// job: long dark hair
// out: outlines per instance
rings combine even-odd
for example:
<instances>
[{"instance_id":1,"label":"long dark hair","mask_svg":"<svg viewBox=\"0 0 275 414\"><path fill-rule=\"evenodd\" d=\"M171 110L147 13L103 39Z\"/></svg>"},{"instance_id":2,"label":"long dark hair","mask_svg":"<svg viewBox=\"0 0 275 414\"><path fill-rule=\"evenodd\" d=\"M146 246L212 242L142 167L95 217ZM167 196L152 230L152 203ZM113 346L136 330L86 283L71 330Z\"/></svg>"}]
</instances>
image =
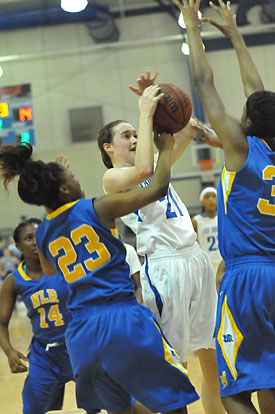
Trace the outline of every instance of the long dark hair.
<instances>
[{"instance_id":1,"label":"long dark hair","mask_svg":"<svg viewBox=\"0 0 275 414\"><path fill-rule=\"evenodd\" d=\"M114 132L113 130L115 126L126 121L120 120L116 120L105 125L99 132L97 137L98 145L99 148L101 152L101 155L104 165L109 169L113 167L113 165L109 156L106 152L103 146L105 142L106 143L111 143L113 139Z\"/></svg>"},{"instance_id":2,"label":"long dark hair","mask_svg":"<svg viewBox=\"0 0 275 414\"><path fill-rule=\"evenodd\" d=\"M274 152L275 148L275 94L274 92L262 90L263 91L257 91L250 95L247 100L246 105L246 113L247 117L251 120L252 124L245 131L247 135L253 135L257 137L265 140L269 145Z\"/></svg>"},{"instance_id":3,"label":"long dark hair","mask_svg":"<svg viewBox=\"0 0 275 414\"><path fill-rule=\"evenodd\" d=\"M64 169L61 165L53 162L45 163L42 161L33 161L31 157L32 153L32 146L29 144L21 144L13 146L4 146L0 148L0 174L6 190L9 184L18 174L19 178L17 190L21 200L29 204L37 205L39 206L44 205L52 209L58 208L62 203L59 202L59 188L64 183L64 179L63 175Z\"/></svg>"}]
</instances>

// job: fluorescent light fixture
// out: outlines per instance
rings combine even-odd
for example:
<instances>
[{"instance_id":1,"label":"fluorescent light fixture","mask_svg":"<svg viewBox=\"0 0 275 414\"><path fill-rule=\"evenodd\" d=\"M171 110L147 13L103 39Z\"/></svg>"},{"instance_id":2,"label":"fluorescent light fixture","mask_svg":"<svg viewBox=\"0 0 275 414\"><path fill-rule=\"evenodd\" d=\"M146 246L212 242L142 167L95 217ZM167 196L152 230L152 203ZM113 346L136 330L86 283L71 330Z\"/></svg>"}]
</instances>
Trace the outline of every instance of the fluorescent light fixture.
<instances>
[{"instance_id":1,"label":"fluorescent light fixture","mask_svg":"<svg viewBox=\"0 0 275 414\"><path fill-rule=\"evenodd\" d=\"M178 23L180 27L185 28L186 28L182 14L181 12L178 19ZM199 19L201 19L202 15L202 13L200 11L199 9L198 14Z\"/></svg>"},{"instance_id":2,"label":"fluorescent light fixture","mask_svg":"<svg viewBox=\"0 0 275 414\"><path fill-rule=\"evenodd\" d=\"M189 55L189 47L187 42L185 40L182 44L181 51L184 55Z\"/></svg>"},{"instance_id":3,"label":"fluorescent light fixture","mask_svg":"<svg viewBox=\"0 0 275 414\"><path fill-rule=\"evenodd\" d=\"M73 13L83 11L86 7L88 4L88 0L61 0L61 7L64 11Z\"/></svg>"},{"instance_id":4,"label":"fluorescent light fixture","mask_svg":"<svg viewBox=\"0 0 275 414\"><path fill-rule=\"evenodd\" d=\"M3 75L3 70L1 65L0 67L0 77L4 76Z\"/></svg>"},{"instance_id":5,"label":"fluorescent light fixture","mask_svg":"<svg viewBox=\"0 0 275 414\"><path fill-rule=\"evenodd\" d=\"M181 47L181 52L185 55L189 55L189 46L186 40L184 40ZM203 43L203 48L205 51L205 46Z\"/></svg>"}]
</instances>

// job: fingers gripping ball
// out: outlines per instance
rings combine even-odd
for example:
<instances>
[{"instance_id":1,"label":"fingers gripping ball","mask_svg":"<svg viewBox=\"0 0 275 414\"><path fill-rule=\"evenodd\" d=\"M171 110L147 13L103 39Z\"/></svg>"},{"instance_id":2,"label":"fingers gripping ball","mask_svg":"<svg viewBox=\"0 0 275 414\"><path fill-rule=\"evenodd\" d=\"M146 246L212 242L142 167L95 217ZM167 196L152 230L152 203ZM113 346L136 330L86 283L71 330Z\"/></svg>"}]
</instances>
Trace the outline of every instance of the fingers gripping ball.
<instances>
[{"instance_id":1,"label":"fingers gripping ball","mask_svg":"<svg viewBox=\"0 0 275 414\"><path fill-rule=\"evenodd\" d=\"M189 121L192 113L192 104L190 99L188 95L180 88L172 84L164 83L159 85L161 89L159 93L164 93L164 97L159 101L154 115L153 120L154 129L159 133L164 132L175 133L179 131L185 127Z\"/></svg>"}]
</instances>

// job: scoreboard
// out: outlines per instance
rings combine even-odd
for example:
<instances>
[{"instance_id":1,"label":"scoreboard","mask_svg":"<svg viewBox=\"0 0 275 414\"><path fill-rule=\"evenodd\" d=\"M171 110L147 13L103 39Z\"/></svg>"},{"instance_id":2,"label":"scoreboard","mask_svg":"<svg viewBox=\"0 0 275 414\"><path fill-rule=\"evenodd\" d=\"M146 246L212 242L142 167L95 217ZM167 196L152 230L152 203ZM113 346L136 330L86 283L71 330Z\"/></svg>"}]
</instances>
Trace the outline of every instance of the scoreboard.
<instances>
[{"instance_id":1,"label":"scoreboard","mask_svg":"<svg viewBox=\"0 0 275 414\"><path fill-rule=\"evenodd\" d=\"M22 141L26 142L30 142L31 145L35 145L34 119L33 114L33 109L31 91L31 84L24 84L22 85L0 87L0 145L8 145L15 144Z\"/></svg>"}]
</instances>

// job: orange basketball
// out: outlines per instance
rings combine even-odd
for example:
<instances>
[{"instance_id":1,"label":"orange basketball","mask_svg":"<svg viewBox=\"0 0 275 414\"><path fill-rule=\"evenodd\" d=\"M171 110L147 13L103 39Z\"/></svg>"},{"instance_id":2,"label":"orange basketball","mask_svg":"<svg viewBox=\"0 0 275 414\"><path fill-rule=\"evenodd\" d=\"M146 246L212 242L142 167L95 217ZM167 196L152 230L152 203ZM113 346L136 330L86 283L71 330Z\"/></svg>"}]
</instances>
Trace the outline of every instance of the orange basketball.
<instances>
[{"instance_id":1,"label":"orange basketball","mask_svg":"<svg viewBox=\"0 0 275 414\"><path fill-rule=\"evenodd\" d=\"M153 120L154 129L159 133L164 132L175 133L179 131L185 127L189 121L192 113L192 104L190 98L187 93L180 88L172 84L167 83L159 84L161 88L161 93L164 93L164 97L159 101L154 115Z\"/></svg>"}]
</instances>

